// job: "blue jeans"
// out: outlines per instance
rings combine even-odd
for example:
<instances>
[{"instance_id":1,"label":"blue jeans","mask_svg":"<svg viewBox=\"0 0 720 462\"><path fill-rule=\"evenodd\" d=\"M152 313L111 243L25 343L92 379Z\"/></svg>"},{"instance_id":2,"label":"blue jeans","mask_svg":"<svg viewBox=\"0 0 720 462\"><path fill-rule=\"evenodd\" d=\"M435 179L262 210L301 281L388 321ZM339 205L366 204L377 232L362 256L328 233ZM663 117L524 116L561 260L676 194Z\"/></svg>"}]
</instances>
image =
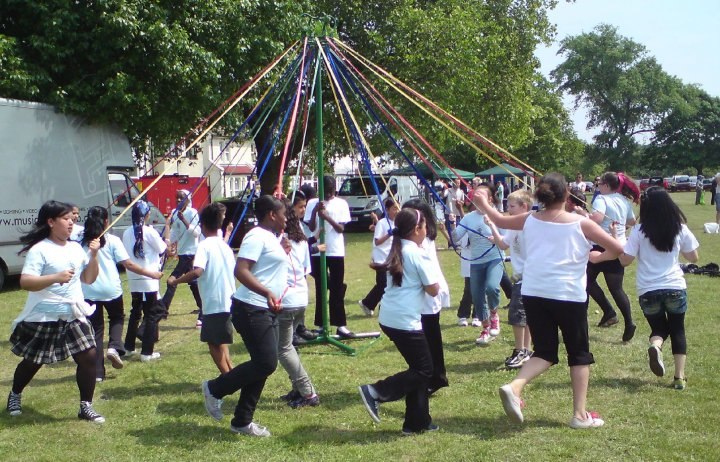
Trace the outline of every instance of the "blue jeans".
<instances>
[{"instance_id":1,"label":"blue jeans","mask_svg":"<svg viewBox=\"0 0 720 462\"><path fill-rule=\"evenodd\" d=\"M475 307L475 312L479 314L482 321L489 319L489 309L497 309L500 303L500 283L503 273L503 269L502 260L498 258L488 262L471 264L470 273L472 299Z\"/></svg>"},{"instance_id":2,"label":"blue jeans","mask_svg":"<svg viewBox=\"0 0 720 462\"><path fill-rule=\"evenodd\" d=\"M683 289L661 289L648 292L639 297L639 303L651 329L650 337L661 337L664 342L670 336L673 354L685 354L687 350L684 323L684 319L687 308L687 292Z\"/></svg>"}]
</instances>

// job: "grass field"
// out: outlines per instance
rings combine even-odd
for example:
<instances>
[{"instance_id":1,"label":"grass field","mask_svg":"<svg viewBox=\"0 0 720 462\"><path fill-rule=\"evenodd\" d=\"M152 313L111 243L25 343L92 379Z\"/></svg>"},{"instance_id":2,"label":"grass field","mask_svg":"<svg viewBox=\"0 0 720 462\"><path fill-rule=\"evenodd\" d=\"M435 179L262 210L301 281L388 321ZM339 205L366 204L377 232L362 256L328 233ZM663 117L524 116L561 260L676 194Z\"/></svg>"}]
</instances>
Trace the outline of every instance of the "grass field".
<instances>
[{"instance_id":1,"label":"grass field","mask_svg":"<svg viewBox=\"0 0 720 462\"><path fill-rule=\"evenodd\" d=\"M268 381L255 418L274 433L270 439L254 439L233 435L228 429L235 399L227 397L224 407L226 418L219 424L205 414L199 383L217 373L194 325L192 298L186 286L179 289L169 318L162 325L157 350L163 354L160 362L143 364L131 359L121 371L108 367L108 379L96 388L95 408L108 419L103 426L77 420L78 397L72 360L43 368L23 394L23 414L15 419L0 411L0 461L203 461L236 460L248 461L339 460L455 461L476 460L551 461L561 460L626 461L719 460L717 441L720 432L718 340L720 279L688 274L689 310L687 315L688 359L688 389L681 392L671 389L672 358L666 353L667 377L657 378L648 370L646 356L648 327L637 305L634 283L635 268L627 271L625 284L639 331L628 345L621 342L622 327L594 328L600 317L597 306L590 304L590 338L596 364L592 367L588 405L601 413L607 425L595 430L573 430L568 427L572 406L568 372L563 351L560 364L526 388L525 425L509 424L498 398L497 389L515 375L499 367L512 348L512 334L502 311L502 334L488 349L475 346L478 329L456 327L455 309L445 310L441 317L450 387L442 390L431 401L431 414L442 431L413 437L400 436L404 402L382 404L382 424L372 423L357 395L357 385L380 379L406 366L389 340L353 342L364 351L350 358L325 345L302 349L300 355L322 399L321 407L292 410L277 398L289 390L289 381L281 367ZM375 277L367 265L370 252L370 234L348 234L346 269L346 304L350 328L356 331L378 331L376 318L364 318L356 303L370 287ZM9 326L27 298L14 281L0 295L0 390L5 400L18 359L9 351ZM673 194L688 216L690 227L700 241L701 264L720 261L720 236L702 234L702 223L715 220L714 206L692 206L693 193ZM441 251L440 256L456 309L462 290L458 259L453 252ZM238 335L231 351L235 364L248 358Z\"/></svg>"}]
</instances>

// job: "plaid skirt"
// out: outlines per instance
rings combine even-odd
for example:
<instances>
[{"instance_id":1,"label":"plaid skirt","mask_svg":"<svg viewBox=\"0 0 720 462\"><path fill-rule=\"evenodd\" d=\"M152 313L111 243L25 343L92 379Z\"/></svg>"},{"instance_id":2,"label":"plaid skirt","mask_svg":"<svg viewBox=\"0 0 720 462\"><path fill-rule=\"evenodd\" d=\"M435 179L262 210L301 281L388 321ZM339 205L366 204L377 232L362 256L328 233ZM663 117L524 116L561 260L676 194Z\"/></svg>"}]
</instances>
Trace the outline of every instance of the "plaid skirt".
<instances>
[{"instance_id":1,"label":"plaid skirt","mask_svg":"<svg viewBox=\"0 0 720 462\"><path fill-rule=\"evenodd\" d=\"M94 332L91 325L87 322L82 322L78 320L68 321L60 321L53 322L22 322L17 325L10 338L11 350L16 355L36 364L49 364L62 361L73 355L96 347Z\"/></svg>"}]
</instances>

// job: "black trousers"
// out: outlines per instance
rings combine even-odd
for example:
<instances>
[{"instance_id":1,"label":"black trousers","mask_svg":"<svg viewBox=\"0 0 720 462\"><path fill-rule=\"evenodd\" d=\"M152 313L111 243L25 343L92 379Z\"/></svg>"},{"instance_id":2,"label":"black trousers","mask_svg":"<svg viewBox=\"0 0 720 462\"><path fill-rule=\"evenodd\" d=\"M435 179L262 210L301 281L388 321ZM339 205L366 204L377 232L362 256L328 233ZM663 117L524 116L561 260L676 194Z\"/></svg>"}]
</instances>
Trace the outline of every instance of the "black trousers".
<instances>
[{"instance_id":1,"label":"black trousers","mask_svg":"<svg viewBox=\"0 0 720 462\"><path fill-rule=\"evenodd\" d=\"M449 386L449 382L447 378L444 360L444 354L442 337L440 325L440 312L435 314L421 315L421 320L423 331L425 335L432 360L433 372L428 384L429 391L434 392L441 388Z\"/></svg>"},{"instance_id":2,"label":"black trousers","mask_svg":"<svg viewBox=\"0 0 720 462\"><path fill-rule=\"evenodd\" d=\"M193 269L194 255L179 255L177 265L172 271L171 276L175 277L179 277ZM202 315L202 303L196 279L188 283L194 299L200 312L198 319L201 319ZM175 295L177 287L173 286L167 285L166 290L163 296L163 301L167 310L170 311L170 306Z\"/></svg>"},{"instance_id":3,"label":"black trousers","mask_svg":"<svg viewBox=\"0 0 720 462\"><path fill-rule=\"evenodd\" d=\"M375 284L362 301L363 305L372 310L375 310L379 303L383 295L387 285L387 271L384 269L375 269Z\"/></svg>"},{"instance_id":4,"label":"black trousers","mask_svg":"<svg viewBox=\"0 0 720 462\"><path fill-rule=\"evenodd\" d=\"M347 323L344 302L344 298L346 287L344 283L344 274L345 270L344 261L344 257L326 257L327 265L327 276L329 319L331 326L345 326ZM322 309L321 305L322 295L320 275L320 256L313 256L311 259L311 274L314 278L316 297L316 304L314 324L319 327L323 326L322 319Z\"/></svg>"},{"instance_id":5,"label":"black trousers","mask_svg":"<svg viewBox=\"0 0 720 462\"><path fill-rule=\"evenodd\" d=\"M406 402L405 419L403 425L403 429L411 431L420 431L426 429L432 421L429 411L428 384L433 372L433 363L427 340L424 331L405 331L380 325L381 329L395 345L409 366L407 370L403 371L372 384L378 396L378 401L383 402L395 401L404 397Z\"/></svg>"},{"instance_id":6,"label":"black trousers","mask_svg":"<svg viewBox=\"0 0 720 462\"><path fill-rule=\"evenodd\" d=\"M479 314L476 312L474 307L472 303L471 282L469 277L464 277L464 288L462 297L459 306L457 313L457 318L466 318L470 317L471 311L472 307L472 318L480 318Z\"/></svg>"},{"instance_id":7,"label":"black trousers","mask_svg":"<svg viewBox=\"0 0 720 462\"><path fill-rule=\"evenodd\" d=\"M95 333L95 338L97 350L96 369L96 378L105 378L104 356L103 352L104 348L104 334L105 328L104 315L104 311L107 311L109 323L109 337L108 348L114 348L122 356L125 352L124 344L122 338L125 317L123 300L122 296L109 301L95 301L87 300L85 302L96 305L96 310L92 315L88 317Z\"/></svg>"},{"instance_id":8,"label":"black trousers","mask_svg":"<svg viewBox=\"0 0 720 462\"><path fill-rule=\"evenodd\" d=\"M231 310L232 322L236 330L241 336L250 357L249 361L236 366L230 371L209 382L209 389L212 395L219 399L241 390L231 424L236 427L245 426L252 422L254 413L267 379L276 369L278 361L278 323L275 315L266 308L257 307L237 300L233 298Z\"/></svg>"},{"instance_id":9,"label":"black trousers","mask_svg":"<svg viewBox=\"0 0 720 462\"><path fill-rule=\"evenodd\" d=\"M131 292L131 308L125 340L124 348L128 351L134 351L136 344L136 338L141 317L144 323L144 329L142 337L141 355L150 355L154 352L154 347L158 334L158 324L165 312L164 308L158 302L157 292Z\"/></svg>"}]
</instances>

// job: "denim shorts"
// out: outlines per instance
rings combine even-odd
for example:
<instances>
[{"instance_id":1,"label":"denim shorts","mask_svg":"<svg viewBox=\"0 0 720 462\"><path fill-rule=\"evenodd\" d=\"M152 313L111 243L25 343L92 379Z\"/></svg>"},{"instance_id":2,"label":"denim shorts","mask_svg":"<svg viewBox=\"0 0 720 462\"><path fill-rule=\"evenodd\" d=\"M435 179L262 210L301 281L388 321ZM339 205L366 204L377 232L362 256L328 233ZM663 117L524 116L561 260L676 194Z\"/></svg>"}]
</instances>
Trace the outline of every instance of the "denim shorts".
<instances>
[{"instance_id":1,"label":"denim shorts","mask_svg":"<svg viewBox=\"0 0 720 462\"><path fill-rule=\"evenodd\" d=\"M652 316L664 312L675 314L682 314L686 312L687 308L687 293L685 289L661 289L648 292L639 297L639 304L645 316Z\"/></svg>"}]
</instances>

